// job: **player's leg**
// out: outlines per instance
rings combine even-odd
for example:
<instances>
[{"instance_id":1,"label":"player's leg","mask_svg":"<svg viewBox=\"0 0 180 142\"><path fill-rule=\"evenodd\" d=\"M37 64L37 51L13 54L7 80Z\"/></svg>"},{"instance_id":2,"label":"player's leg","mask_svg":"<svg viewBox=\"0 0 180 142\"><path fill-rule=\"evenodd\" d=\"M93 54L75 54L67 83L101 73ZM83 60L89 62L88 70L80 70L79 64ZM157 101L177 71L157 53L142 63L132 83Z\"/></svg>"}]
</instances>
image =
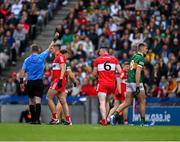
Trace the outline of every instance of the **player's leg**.
<instances>
[{"instance_id":1,"label":"player's leg","mask_svg":"<svg viewBox=\"0 0 180 142\"><path fill-rule=\"evenodd\" d=\"M115 125L120 112L123 112L124 109L131 105L132 100L133 96L132 98L132 93L131 92L127 92L127 95L125 101L121 104L120 104L116 110L111 118L111 124L114 125Z\"/></svg>"},{"instance_id":2,"label":"player's leg","mask_svg":"<svg viewBox=\"0 0 180 142\"><path fill-rule=\"evenodd\" d=\"M144 91L142 91L144 90L140 91L140 93L137 97L140 105L140 109L141 123L144 124L145 122L145 117L146 103L146 96Z\"/></svg>"},{"instance_id":3,"label":"player's leg","mask_svg":"<svg viewBox=\"0 0 180 142\"><path fill-rule=\"evenodd\" d=\"M119 106L120 102L119 100L114 100L114 105L112 109L110 111L107 118L107 121L110 122L110 118L114 113L118 106Z\"/></svg>"},{"instance_id":4,"label":"player's leg","mask_svg":"<svg viewBox=\"0 0 180 142\"><path fill-rule=\"evenodd\" d=\"M56 108L58 119L61 120L62 118L62 106L58 98L57 100Z\"/></svg>"},{"instance_id":5,"label":"player's leg","mask_svg":"<svg viewBox=\"0 0 180 142\"><path fill-rule=\"evenodd\" d=\"M100 107L99 105L101 115L101 119L100 123L103 125L106 125L107 124L106 117L107 114L106 109L106 93L102 92L98 92L98 97L100 105Z\"/></svg>"},{"instance_id":6,"label":"player's leg","mask_svg":"<svg viewBox=\"0 0 180 142\"><path fill-rule=\"evenodd\" d=\"M109 102L106 100L106 116L107 118L110 108Z\"/></svg>"},{"instance_id":7,"label":"player's leg","mask_svg":"<svg viewBox=\"0 0 180 142\"><path fill-rule=\"evenodd\" d=\"M62 109L65 116L66 122L67 125L72 124L70 116L69 106L68 105L66 99L67 94L64 92L66 91L63 92L59 95L57 96L59 100L61 105L62 105Z\"/></svg>"},{"instance_id":8,"label":"player's leg","mask_svg":"<svg viewBox=\"0 0 180 142\"><path fill-rule=\"evenodd\" d=\"M110 110L110 106L109 101L110 103L110 97L111 99L110 95L107 95L106 100L106 119Z\"/></svg>"},{"instance_id":9,"label":"player's leg","mask_svg":"<svg viewBox=\"0 0 180 142\"><path fill-rule=\"evenodd\" d=\"M123 114L123 121L124 125L127 125L128 123L128 107L126 107L125 109L124 107Z\"/></svg>"},{"instance_id":10,"label":"player's leg","mask_svg":"<svg viewBox=\"0 0 180 142\"><path fill-rule=\"evenodd\" d=\"M53 100L54 95L58 93L56 90L50 89L49 88L46 98L46 100L52 114L52 122L51 120L50 124L55 124L59 123L58 117L57 116L56 107Z\"/></svg>"}]
</instances>

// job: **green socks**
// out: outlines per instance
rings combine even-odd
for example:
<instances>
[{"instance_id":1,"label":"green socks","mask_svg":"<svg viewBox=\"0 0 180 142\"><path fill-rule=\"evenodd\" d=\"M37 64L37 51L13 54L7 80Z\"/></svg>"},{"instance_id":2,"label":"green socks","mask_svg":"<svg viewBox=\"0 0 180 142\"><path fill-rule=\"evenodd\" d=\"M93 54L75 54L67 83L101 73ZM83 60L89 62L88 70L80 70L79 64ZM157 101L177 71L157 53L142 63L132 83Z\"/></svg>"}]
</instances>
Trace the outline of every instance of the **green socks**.
<instances>
[{"instance_id":1,"label":"green socks","mask_svg":"<svg viewBox=\"0 0 180 142\"><path fill-rule=\"evenodd\" d=\"M116 110L114 113L115 118L116 118L120 115L119 114Z\"/></svg>"}]
</instances>

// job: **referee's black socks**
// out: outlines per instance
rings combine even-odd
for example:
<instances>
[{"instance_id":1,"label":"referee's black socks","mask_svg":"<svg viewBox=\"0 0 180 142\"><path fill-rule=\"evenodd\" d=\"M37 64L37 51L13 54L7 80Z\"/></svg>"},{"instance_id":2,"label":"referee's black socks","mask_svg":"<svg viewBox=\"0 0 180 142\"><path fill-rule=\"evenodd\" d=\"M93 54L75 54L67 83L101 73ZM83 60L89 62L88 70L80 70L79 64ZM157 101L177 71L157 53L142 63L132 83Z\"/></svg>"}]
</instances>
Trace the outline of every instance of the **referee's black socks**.
<instances>
[{"instance_id":1,"label":"referee's black socks","mask_svg":"<svg viewBox=\"0 0 180 142\"><path fill-rule=\"evenodd\" d=\"M41 109L41 104L39 103L37 104L36 105L36 119L37 123L40 123L40 119Z\"/></svg>"},{"instance_id":2,"label":"referee's black socks","mask_svg":"<svg viewBox=\"0 0 180 142\"><path fill-rule=\"evenodd\" d=\"M31 114L32 119L32 123L35 123L36 119L35 106L33 105L29 105L29 107Z\"/></svg>"}]
</instances>

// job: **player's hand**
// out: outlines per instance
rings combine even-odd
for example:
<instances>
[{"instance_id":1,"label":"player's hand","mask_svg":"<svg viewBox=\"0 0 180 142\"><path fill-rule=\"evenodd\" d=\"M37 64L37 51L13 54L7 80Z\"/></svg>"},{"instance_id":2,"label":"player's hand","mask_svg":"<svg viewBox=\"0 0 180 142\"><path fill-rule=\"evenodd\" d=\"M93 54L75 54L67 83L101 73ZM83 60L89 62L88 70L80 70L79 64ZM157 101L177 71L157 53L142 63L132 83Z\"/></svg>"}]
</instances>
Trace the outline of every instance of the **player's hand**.
<instances>
[{"instance_id":1,"label":"player's hand","mask_svg":"<svg viewBox=\"0 0 180 142\"><path fill-rule=\"evenodd\" d=\"M136 90L135 94L138 95L139 95L140 91L140 87L138 86L136 86Z\"/></svg>"},{"instance_id":2,"label":"player's hand","mask_svg":"<svg viewBox=\"0 0 180 142\"><path fill-rule=\"evenodd\" d=\"M58 88L62 87L62 80L61 78L58 82L57 87L58 85Z\"/></svg>"}]
</instances>

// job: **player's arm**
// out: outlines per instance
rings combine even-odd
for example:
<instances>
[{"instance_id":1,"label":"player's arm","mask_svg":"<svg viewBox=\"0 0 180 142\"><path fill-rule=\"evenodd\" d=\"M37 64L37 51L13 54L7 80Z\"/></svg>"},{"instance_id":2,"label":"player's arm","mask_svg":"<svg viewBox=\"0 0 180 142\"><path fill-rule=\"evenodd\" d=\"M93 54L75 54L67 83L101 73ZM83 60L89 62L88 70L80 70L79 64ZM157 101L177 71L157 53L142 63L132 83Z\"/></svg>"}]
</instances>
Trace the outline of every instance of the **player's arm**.
<instances>
[{"instance_id":1,"label":"player's arm","mask_svg":"<svg viewBox=\"0 0 180 142\"><path fill-rule=\"evenodd\" d=\"M51 53L53 48L53 46L55 42L53 41L52 41L49 46L47 50L49 50L47 51Z\"/></svg>"},{"instance_id":2,"label":"player's arm","mask_svg":"<svg viewBox=\"0 0 180 142\"><path fill-rule=\"evenodd\" d=\"M122 80L125 74L123 73L125 72L121 72L119 75L119 77L117 77L117 88L120 95L122 93L121 86Z\"/></svg>"},{"instance_id":3,"label":"player's arm","mask_svg":"<svg viewBox=\"0 0 180 142\"><path fill-rule=\"evenodd\" d=\"M56 32L54 37L53 41L49 44L48 49L47 49L40 54L41 58L43 58L44 60L49 56L49 52L50 54L53 50L53 46L57 39L58 39L59 35L60 34Z\"/></svg>"},{"instance_id":4,"label":"player's arm","mask_svg":"<svg viewBox=\"0 0 180 142\"><path fill-rule=\"evenodd\" d=\"M23 84L23 80L25 76L25 73L27 69L27 64L26 66L27 62L26 64L27 60L26 59L23 63L22 68L20 72L20 84Z\"/></svg>"},{"instance_id":5,"label":"player's arm","mask_svg":"<svg viewBox=\"0 0 180 142\"><path fill-rule=\"evenodd\" d=\"M117 69L118 73L121 73L122 70L120 65L118 63L116 66L116 71Z\"/></svg>"},{"instance_id":6,"label":"player's arm","mask_svg":"<svg viewBox=\"0 0 180 142\"><path fill-rule=\"evenodd\" d=\"M67 73L71 80L73 81L74 85L74 86L78 86L79 83L77 79L76 79L74 74L71 69L67 71Z\"/></svg>"},{"instance_id":7,"label":"player's arm","mask_svg":"<svg viewBox=\"0 0 180 142\"><path fill-rule=\"evenodd\" d=\"M139 88L140 84L140 79L142 68L142 66L138 65L136 71L135 80L136 78L136 86L138 86Z\"/></svg>"},{"instance_id":8,"label":"player's arm","mask_svg":"<svg viewBox=\"0 0 180 142\"><path fill-rule=\"evenodd\" d=\"M136 90L135 94L138 95L139 95L140 91L140 75L141 77L142 66L138 65L136 71L135 77L136 83Z\"/></svg>"},{"instance_id":9,"label":"player's arm","mask_svg":"<svg viewBox=\"0 0 180 142\"><path fill-rule=\"evenodd\" d=\"M65 74L66 70L66 65L67 64L64 63L60 64L61 72L60 76L60 80L62 80Z\"/></svg>"}]
</instances>

